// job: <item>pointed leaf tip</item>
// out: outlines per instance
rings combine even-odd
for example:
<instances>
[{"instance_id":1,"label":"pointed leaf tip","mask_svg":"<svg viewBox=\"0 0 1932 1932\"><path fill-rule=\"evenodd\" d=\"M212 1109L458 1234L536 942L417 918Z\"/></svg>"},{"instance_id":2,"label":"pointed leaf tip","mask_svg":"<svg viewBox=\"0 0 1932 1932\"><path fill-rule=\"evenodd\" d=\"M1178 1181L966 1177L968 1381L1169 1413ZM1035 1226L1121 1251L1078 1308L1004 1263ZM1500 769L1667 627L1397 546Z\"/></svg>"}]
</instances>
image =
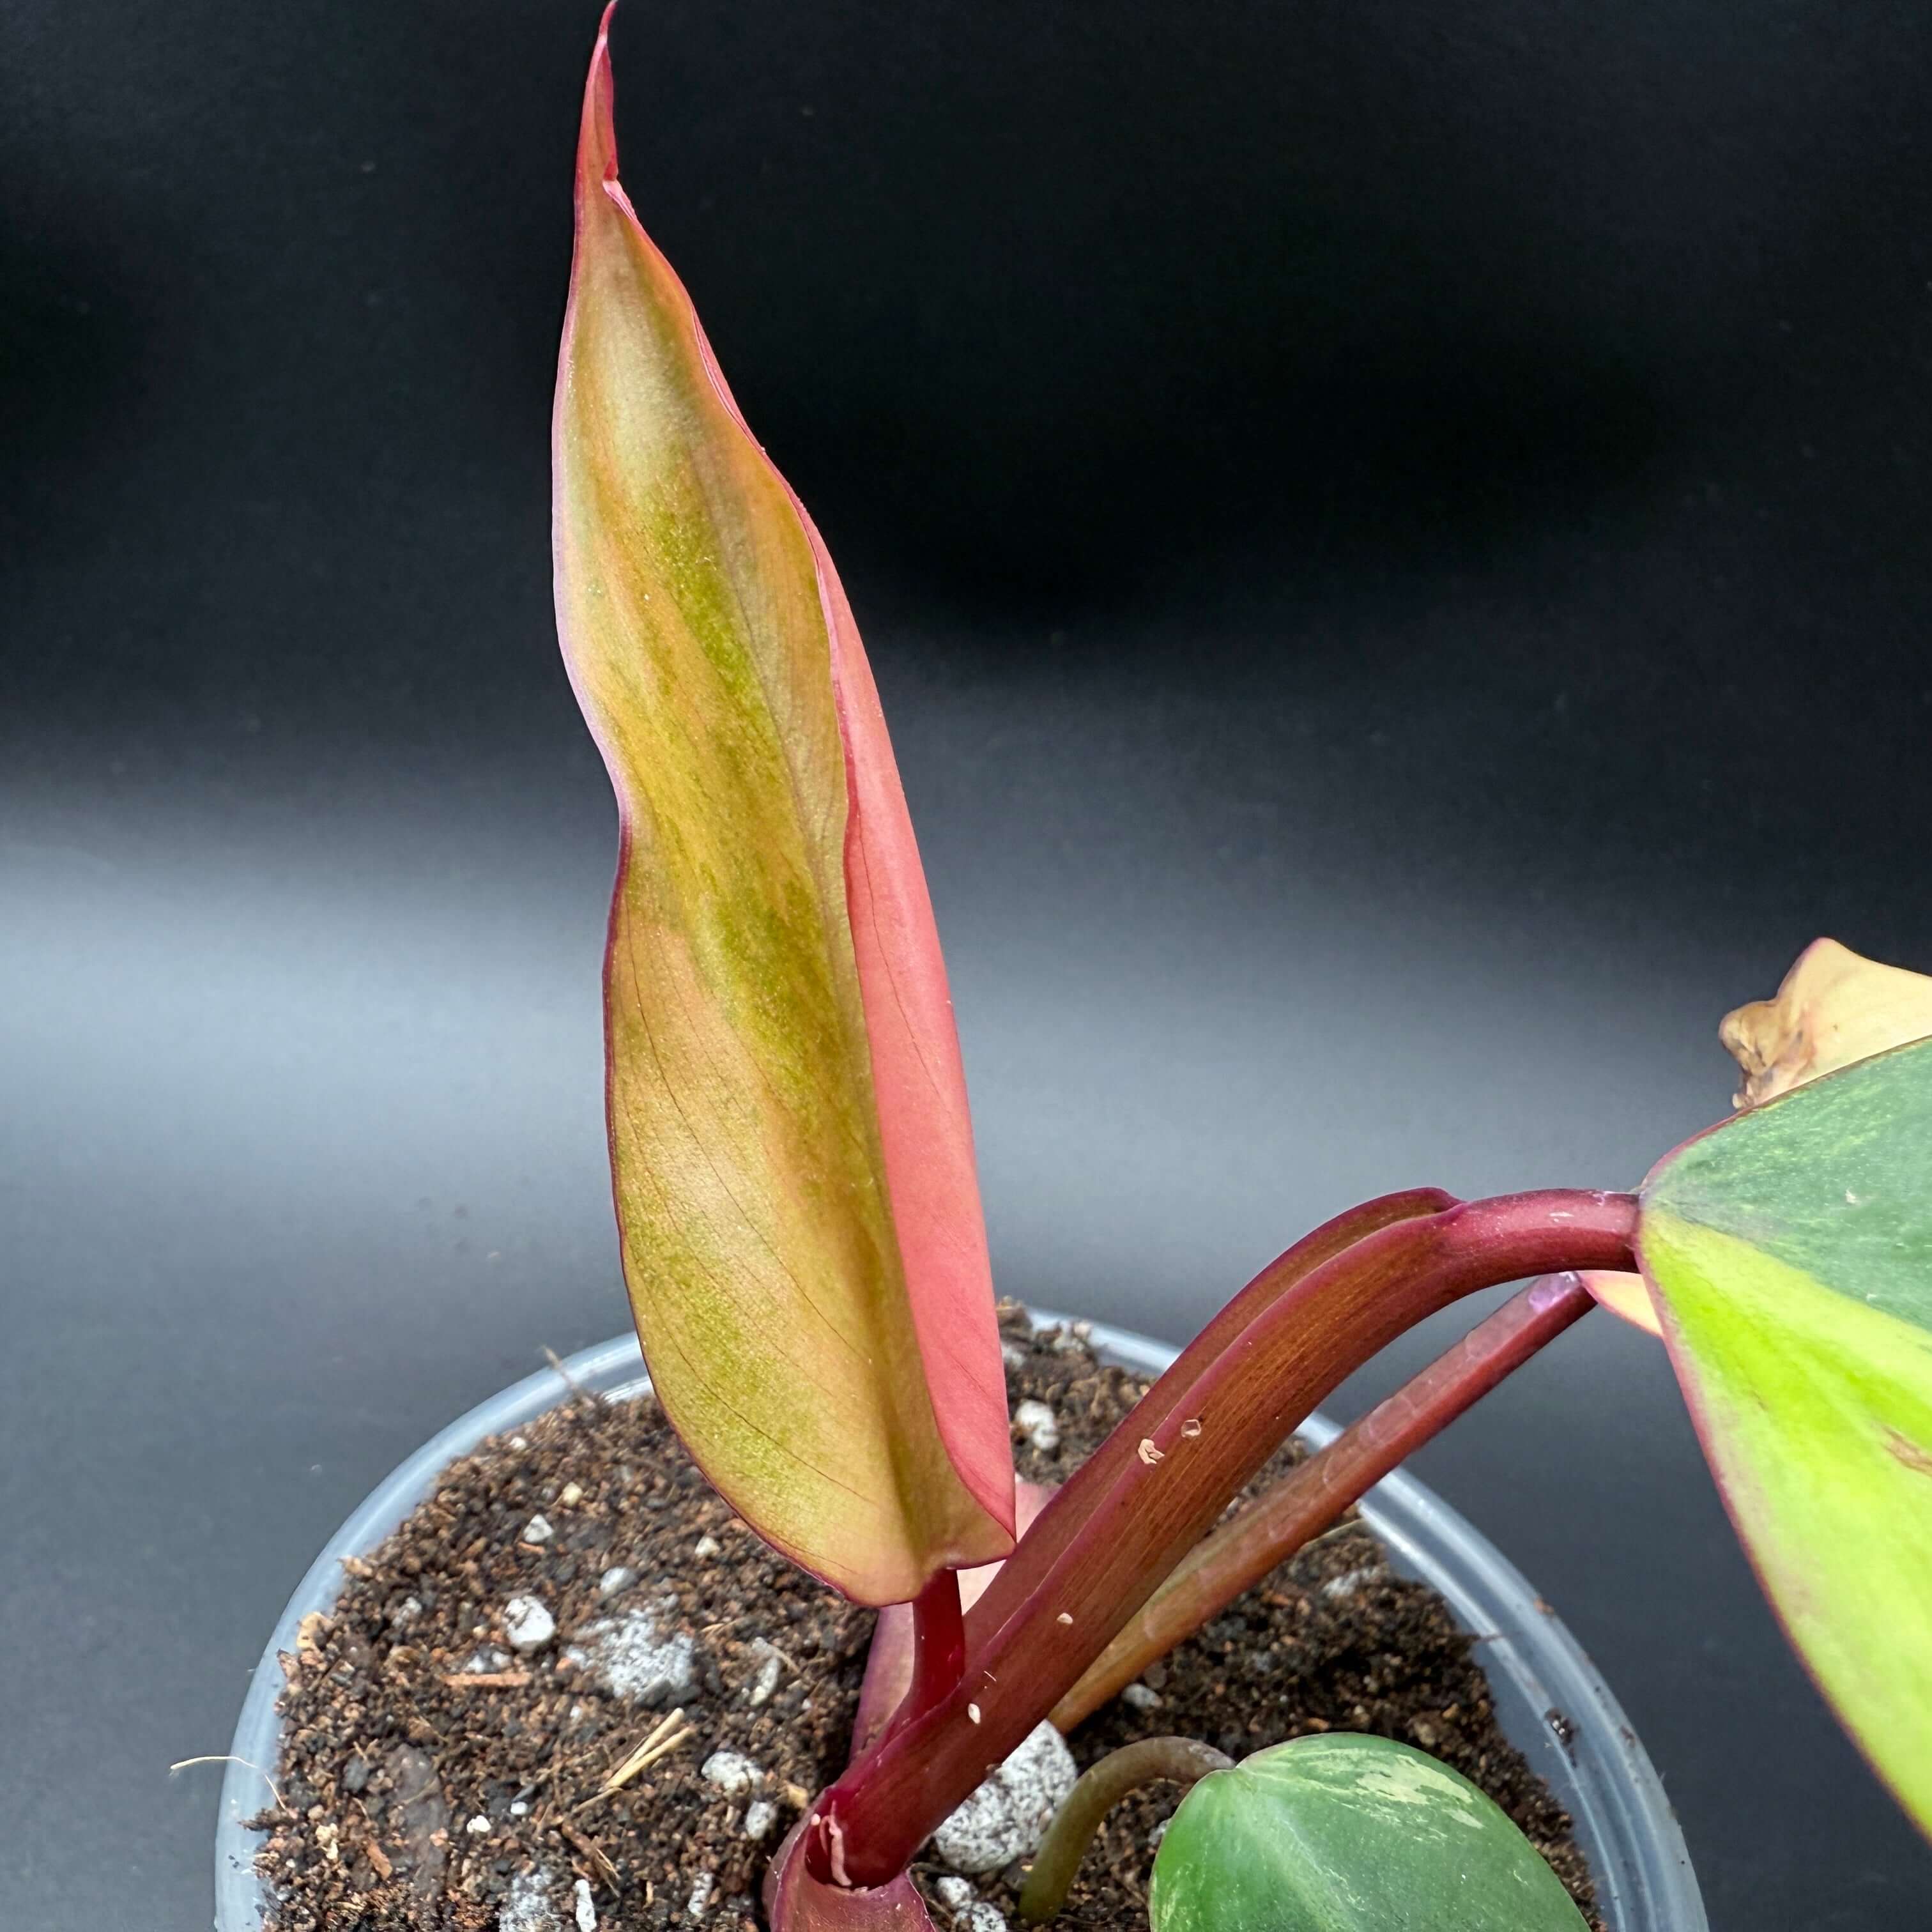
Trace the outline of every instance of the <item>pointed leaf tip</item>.
<instances>
[{"instance_id":1,"label":"pointed leaf tip","mask_svg":"<svg viewBox=\"0 0 1932 1932\"><path fill-rule=\"evenodd\" d=\"M1663 1331L1646 1282L1640 1274L1606 1270L1581 1270L1578 1277L1600 1306L1654 1338L1661 1339Z\"/></svg>"},{"instance_id":2,"label":"pointed leaf tip","mask_svg":"<svg viewBox=\"0 0 1932 1932\"><path fill-rule=\"evenodd\" d=\"M1011 1547L1013 1489L1004 1380L958 1047L930 903L869 668L835 571L814 528L742 422L682 286L640 226L618 177L608 40L601 32L586 84L577 176L578 240L560 359L554 429L554 537L559 629L573 684L618 794L622 838L605 979L612 1165L627 1281L659 1396L708 1474L761 1534L849 1593L874 1603L910 1598L935 1568L992 1561Z\"/></svg>"}]
</instances>

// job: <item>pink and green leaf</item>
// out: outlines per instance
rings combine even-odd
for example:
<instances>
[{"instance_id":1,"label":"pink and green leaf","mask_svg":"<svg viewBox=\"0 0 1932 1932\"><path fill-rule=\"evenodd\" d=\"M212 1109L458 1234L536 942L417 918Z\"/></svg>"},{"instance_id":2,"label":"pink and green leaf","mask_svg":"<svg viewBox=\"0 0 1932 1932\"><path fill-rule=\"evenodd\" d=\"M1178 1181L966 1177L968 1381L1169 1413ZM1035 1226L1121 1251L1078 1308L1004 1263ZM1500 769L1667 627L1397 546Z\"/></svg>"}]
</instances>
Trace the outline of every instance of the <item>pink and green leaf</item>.
<instances>
[{"instance_id":1,"label":"pink and green leaf","mask_svg":"<svg viewBox=\"0 0 1932 1932\"><path fill-rule=\"evenodd\" d=\"M1628 1271L1580 1270L1577 1277L1598 1304L1628 1323L1660 1340L1663 1331L1647 1285L1641 1274Z\"/></svg>"},{"instance_id":2,"label":"pink and green leaf","mask_svg":"<svg viewBox=\"0 0 1932 1932\"><path fill-rule=\"evenodd\" d=\"M741 420L682 286L644 232L618 179L608 41L600 32L585 94L577 179L578 242L560 362L554 434L554 537L559 626L572 679L620 802L621 851L606 968L608 1100L614 1177L626 1275L651 1372L667 1412L717 1487L775 1545L860 1600L907 1600L939 1568L993 1561L1011 1547L1013 1490L1004 1389L963 1075L932 911L871 672L836 574L811 521Z\"/></svg>"},{"instance_id":3,"label":"pink and green leaf","mask_svg":"<svg viewBox=\"0 0 1932 1932\"><path fill-rule=\"evenodd\" d=\"M1877 1769L1922 1825L1932 1828L1932 1042L1920 1042L1842 1069L1724 1124L1680 1149L1652 1174L1643 1193L1640 1252L1674 1361L1733 1520L1775 1607L1817 1681Z\"/></svg>"}]
</instances>

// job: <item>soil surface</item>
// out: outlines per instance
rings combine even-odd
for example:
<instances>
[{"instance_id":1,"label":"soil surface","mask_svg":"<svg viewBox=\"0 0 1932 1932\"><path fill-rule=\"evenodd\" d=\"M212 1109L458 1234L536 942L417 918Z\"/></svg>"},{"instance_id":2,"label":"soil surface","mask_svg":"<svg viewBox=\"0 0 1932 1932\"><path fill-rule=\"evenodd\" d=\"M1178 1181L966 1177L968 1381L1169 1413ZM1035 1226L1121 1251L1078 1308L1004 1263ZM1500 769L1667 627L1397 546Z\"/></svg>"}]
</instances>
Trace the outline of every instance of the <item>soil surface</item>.
<instances>
[{"instance_id":1,"label":"soil surface","mask_svg":"<svg viewBox=\"0 0 1932 1932\"><path fill-rule=\"evenodd\" d=\"M765 1862L813 1794L843 1768L872 1621L770 1552L706 1485L653 1402L584 1398L451 1466L438 1490L378 1552L349 1564L334 1612L308 1623L285 1672L277 1805L257 1818L272 1932L753 1932ZM1394 1576L1366 1528L1344 1526L1304 1551L1069 1738L1081 1766L1136 1736L1180 1732L1238 1756L1311 1730L1375 1731L1429 1750L1490 1792L1537 1844L1594 1923L1590 1880L1564 1813L1498 1729L1474 1648L1433 1591ZM1016 1464L1034 1481L1061 1480L1132 1406L1144 1382L1096 1361L1077 1329L1034 1336L1022 1310L1002 1309L1010 1397L1052 1410L1058 1444L1016 1427ZM1116 1808L1058 1922L1143 1932L1156 1831L1181 1794L1162 1785ZM991 1909L1010 1914L1023 1867L961 1882L936 1864L915 1868L942 1932L998 1932Z\"/></svg>"}]
</instances>

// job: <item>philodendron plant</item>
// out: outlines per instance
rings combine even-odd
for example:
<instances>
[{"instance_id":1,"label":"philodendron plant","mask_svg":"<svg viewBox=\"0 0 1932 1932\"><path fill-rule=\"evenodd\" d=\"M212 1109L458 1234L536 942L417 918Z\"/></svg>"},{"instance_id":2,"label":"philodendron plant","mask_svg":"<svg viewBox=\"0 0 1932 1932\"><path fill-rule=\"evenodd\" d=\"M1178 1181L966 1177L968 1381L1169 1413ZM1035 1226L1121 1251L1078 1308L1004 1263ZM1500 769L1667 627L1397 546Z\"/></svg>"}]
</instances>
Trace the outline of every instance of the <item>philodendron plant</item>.
<instances>
[{"instance_id":1,"label":"philodendron plant","mask_svg":"<svg viewBox=\"0 0 1932 1932\"><path fill-rule=\"evenodd\" d=\"M748 1524L803 1568L881 1614L849 1770L814 1801L773 1862L765 1905L776 1928L923 1924L908 1864L940 1823L1043 1722L1070 1727L1346 1509L1372 1481L1600 1300L1662 1338L1739 1533L1794 1643L1881 1775L1922 1824L1932 1820L1932 982L1818 943L1771 1002L1742 1010L1724 1029L1747 1073L1738 1114L1662 1159L1638 1192L1554 1189L1465 1202L1430 1189L1383 1196L1296 1241L1215 1316L1104 1445L1050 1497L1018 1493L962 1064L935 926L880 706L851 612L819 534L742 420L684 290L640 224L618 176L607 40L599 34L584 104L576 187L577 244L554 422L557 614L570 674L617 792L622 834L606 965L610 1144L627 1286L658 1399L702 1469ZM1232 1767L1186 1738L1090 1771L1049 1835L1025 1909L1048 1912L1109 1796L1153 1775L1192 1782L1154 1871L1158 1927L1574 1926L1575 1909L1492 1804L1434 1762L1384 1739L1300 1739ZM1338 1382L1412 1324L1474 1291L1536 1277L1434 1365L1224 1526L1226 1506Z\"/></svg>"}]
</instances>

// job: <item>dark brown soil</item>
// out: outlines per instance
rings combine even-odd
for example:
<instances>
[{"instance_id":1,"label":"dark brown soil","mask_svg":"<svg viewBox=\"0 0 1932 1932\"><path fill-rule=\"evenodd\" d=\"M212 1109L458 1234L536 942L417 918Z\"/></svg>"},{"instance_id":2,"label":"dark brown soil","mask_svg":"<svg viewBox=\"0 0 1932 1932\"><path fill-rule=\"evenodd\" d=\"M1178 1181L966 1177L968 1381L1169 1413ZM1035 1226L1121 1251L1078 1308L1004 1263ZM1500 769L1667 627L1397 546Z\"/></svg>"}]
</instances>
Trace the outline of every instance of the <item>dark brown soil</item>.
<instances>
[{"instance_id":1,"label":"dark brown soil","mask_svg":"<svg viewBox=\"0 0 1932 1932\"><path fill-rule=\"evenodd\" d=\"M311 1622L286 1672L278 1807L260 1818L272 1932L573 1932L592 1909L602 1928L752 1928L764 1862L808 1799L842 1768L872 1620L776 1557L704 1484L653 1403L583 1400L451 1466L439 1490L373 1558L351 1565L333 1615ZM1394 1576L1365 1529L1331 1533L1148 1674L1138 1705L1116 1700L1069 1740L1082 1766L1132 1737L1180 1732L1238 1756L1314 1730L1370 1730L1419 1744L1475 1780L1510 1812L1589 1912L1591 1883L1563 1813L1498 1730L1472 1646L1431 1590ZM1058 1418L1060 1445L1045 1453L1016 1431L1019 1472L1040 1482L1064 1478L1131 1405L1144 1384L1095 1360L1076 1334L1033 1338L1020 1310L1003 1310L1012 1397L1046 1401ZM1180 1793L1162 1786L1116 1810L1060 1922L1143 1932L1153 1835ZM511 1603L537 1597L555 1621L555 1638L524 1654L512 1651ZM604 1784L670 1712L682 1710L668 1752L608 1796ZM754 1788L728 1792L701 1772L718 1752L740 1754L763 1774ZM1018 1870L975 1881L975 1898L1010 1912ZM954 1917L924 1866L915 1869L942 1928Z\"/></svg>"}]
</instances>

